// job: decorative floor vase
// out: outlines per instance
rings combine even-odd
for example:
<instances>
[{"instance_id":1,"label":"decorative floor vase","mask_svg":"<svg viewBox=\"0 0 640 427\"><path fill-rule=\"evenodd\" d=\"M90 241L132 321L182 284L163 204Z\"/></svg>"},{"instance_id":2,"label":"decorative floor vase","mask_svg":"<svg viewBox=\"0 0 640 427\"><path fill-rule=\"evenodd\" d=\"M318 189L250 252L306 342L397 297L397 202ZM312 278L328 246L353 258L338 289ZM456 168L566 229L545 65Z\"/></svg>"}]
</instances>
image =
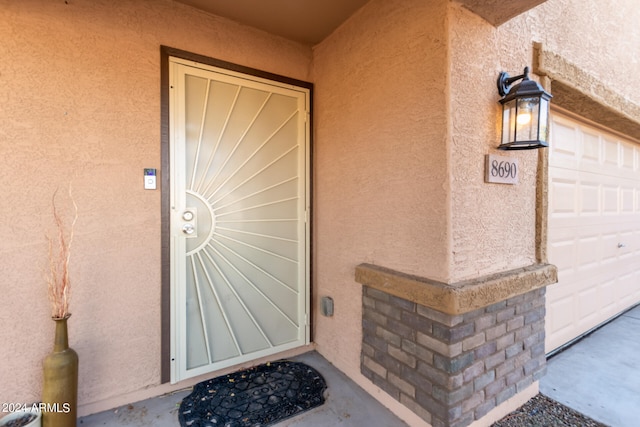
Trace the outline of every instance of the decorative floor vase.
<instances>
[{"instance_id":1,"label":"decorative floor vase","mask_svg":"<svg viewBox=\"0 0 640 427\"><path fill-rule=\"evenodd\" d=\"M25 410L21 410L7 415L0 419L0 427L41 427L41 413L38 411Z\"/></svg>"},{"instance_id":2,"label":"decorative floor vase","mask_svg":"<svg viewBox=\"0 0 640 427\"><path fill-rule=\"evenodd\" d=\"M76 427L77 409L78 367L78 354L68 346L67 320L69 316L60 319L53 318L56 324L54 347L52 352L44 359L44 377L42 402L45 406L43 410L42 427Z\"/></svg>"}]
</instances>

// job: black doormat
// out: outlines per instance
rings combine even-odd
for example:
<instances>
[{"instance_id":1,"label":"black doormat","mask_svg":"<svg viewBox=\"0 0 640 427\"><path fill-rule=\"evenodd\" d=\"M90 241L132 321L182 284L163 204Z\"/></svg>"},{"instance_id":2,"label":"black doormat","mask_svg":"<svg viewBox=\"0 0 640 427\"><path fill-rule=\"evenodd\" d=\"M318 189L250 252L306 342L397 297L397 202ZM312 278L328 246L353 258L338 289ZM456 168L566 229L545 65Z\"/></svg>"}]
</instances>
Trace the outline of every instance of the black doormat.
<instances>
[{"instance_id":1,"label":"black doormat","mask_svg":"<svg viewBox=\"0 0 640 427\"><path fill-rule=\"evenodd\" d=\"M184 398L179 409L179 422L182 427L257 427L268 426L323 404L326 382L316 370L302 363L287 361L279 361L265 364L242 371L222 376L196 384L191 394Z\"/></svg>"}]
</instances>

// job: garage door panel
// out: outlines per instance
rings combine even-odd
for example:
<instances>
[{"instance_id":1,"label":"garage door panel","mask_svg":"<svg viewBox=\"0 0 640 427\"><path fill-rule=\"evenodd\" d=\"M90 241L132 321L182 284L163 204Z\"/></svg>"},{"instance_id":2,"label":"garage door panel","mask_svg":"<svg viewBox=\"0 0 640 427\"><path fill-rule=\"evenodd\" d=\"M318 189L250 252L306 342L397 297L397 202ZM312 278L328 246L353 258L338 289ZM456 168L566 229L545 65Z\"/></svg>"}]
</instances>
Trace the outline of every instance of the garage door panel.
<instances>
[{"instance_id":1,"label":"garage door panel","mask_svg":"<svg viewBox=\"0 0 640 427\"><path fill-rule=\"evenodd\" d=\"M547 319L555 325L557 326L552 332L547 334L547 339L551 339L554 341L566 342L572 339L574 332L575 325L573 313L571 307L575 306L573 299L569 299L566 304L555 306L554 308L547 311Z\"/></svg>"},{"instance_id":2,"label":"garage door panel","mask_svg":"<svg viewBox=\"0 0 640 427\"><path fill-rule=\"evenodd\" d=\"M571 277L567 277L566 275L563 277L558 276L558 283L552 285L547 288L547 300L552 301L561 300L567 298L572 298L575 294L575 290L570 286L569 279L574 279ZM569 285L560 285L560 281L561 279Z\"/></svg>"},{"instance_id":3,"label":"garage door panel","mask_svg":"<svg viewBox=\"0 0 640 427\"><path fill-rule=\"evenodd\" d=\"M633 290L633 293L634 301L639 301L640 299L640 272L637 268L633 273L632 276L630 286Z\"/></svg>"},{"instance_id":4,"label":"garage door panel","mask_svg":"<svg viewBox=\"0 0 640 427\"><path fill-rule=\"evenodd\" d=\"M619 149L618 142L614 140L604 137L604 163L613 167L617 167L619 162Z\"/></svg>"},{"instance_id":5,"label":"garage door panel","mask_svg":"<svg viewBox=\"0 0 640 427\"><path fill-rule=\"evenodd\" d=\"M632 273L623 277L619 279L619 286L617 287L618 293L618 297L621 301L624 306L630 306L634 304L638 296L638 283L636 274Z\"/></svg>"},{"instance_id":6,"label":"garage door panel","mask_svg":"<svg viewBox=\"0 0 640 427\"><path fill-rule=\"evenodd\" d=\"M600 241L600 236L595 236L583 237L578 240L578 252L577 261L579 268L584 269L582 270L597 268L602 257Z\"/></svg>"},{"instance_id":7,"label":"garage door panel","mask_svg":"<svg viewBox=\"0 0 640 427\"><path fill-rule=\"evenodd\" d=\"M603 186L603 205L602 214L618 214L618 187L607 186Z\"/></svg>"},{"instance_id":8,"label":"garage door panel","mask_svg":"<svg viewBox=\"0 0 640 427\"><path fill-rule=\"evenodd\" d=\"M581 159L583 163L590 164L599 164L601 157L601 144L600 137L595 133L587 132L583 132L582 145L583 150Z\"/></svg>"},{"instance_id":9,"label":"garage door panel","mask_svg":"<svg viewBox=\"0 0 640 427\"><path fill-rule=\"evenodd\" d=\"M556 299L550 306L547 311L548 315L552 318L554 323L557 327L556 333L563 329L571 327L574 322L573 316L573 312L575 304L573 303L574 295L559 299Z\"/></svg>"},{"instance_id":10,"label":"garage door panel","mask_svg":"<svg viewBox=\"0 0 640 427\"><path fill-rule=\"evenodd\" d=\"M620 268L620 274L625 271L634 268L629 264L633 264L634 254L630 253L625 253L620 255L619 254L618 260L621 265L622 268Z\"/></svg>"},{"instance_id":11,"label":"garage door panel","mask_svg":"<svg viewBox=\"0 0 640 427\"><path fill-rule=\"evenodd\" d=\"M634 211L635 189L627 187L622 187L620 191L621 195L621 213L626 214L632 214Z\"/></svg>"},{"instance_id":12,"label":"garage door panel","mask_svg":"<svg viewBox=\"0 0 640 427\"><path fill-rule=\"evenodd\" d=\"M559 121L553 123L553 131L556 143L551 148L556 162L566 162L569 164L574 164L576 160L577 146L579 140L577 137L579 130L578 126L568 121Z\"/></svg>"},{"instance_id":13,"label":"garage door panel","mask_svg":"<svg viewBox=\"0 0 640 427\"><path fill-rule=\"evenodd\" d=\"M550 256L554 259L556 265L559 270L559 275L564 275L567 273L571 273L575 263L575 257L574 255L576 251L575 247L576 245L574 239L567 241L554 242L550 244L549 251Z\"/></svg>"},{"instance_id":14,"label":"garage door panel","mask_svg":"<svg viewBox=\"0 0 640 427\"><path fill-rule=\"evenodd\" d=\"M615 284L615 280L610 280L601 283L598 288L599 290L598 297L601 304L601 309L603 313L607 315L607 319L608 318L616 314L616 309Z\"/></svg>"},{"instance_id":15,"label":"garage door panel","mask_svg":"<svg viewBox=\"0 0 640 427\"><path fill-rule=\"evenodd\" d=\"M600 317L602 314L601 310L592 316L585 318L580 319L576 322L576 326L577 326L582 330L587 331L596 327L601 323ZM576 337L572 337L572 339Z\"/></svg>"},{"instance_id":16,"label":"garage door panel","mask_svg":"<svg viewBox=\"0 0 640 427\"><path fill-rule=\"evenodd\" d=\"M606 226L607 225L606 220L600 216L596 217L582 216L568 216L549 218L549 228L555 227L557 230L554 231L562 232L571 229L577 233L581 233L585 227L602 224ZM610 227L616 227L616 233L618 225L613 221L609 221L610 230L606 232L611 232L612 228Z\"/></svg>"},{"instance_id":17,"label":"garage door panel","mask_svg":"<svg viewBox=\"0 0 640 427\"><path fill-rule=\"evenodd\" d=\"M637 246L636 245L637 234L631 230L624 230L619 233L618 238L620 247L618 249L621 254L628 254L626 253L632 254Z\"/></svg>"},{"instance_id":18,"label":"garage door panel","mask_svg":"<svg viewBox=\"0 0 640 427\"><path fill-rule=\"evenodd\" d=\"M572 270L572 273L564 274L559 269L558 283L552 285L547 288L547 298L548 302L569 298L577 298L581 292L598 288L604 283L616 281L611 274L602 273L595 269L589 269L579 268Z\"/></svg>"},{"instance_id":19,"label":"garage door panel","mask_svg":"<svg viewBox=\"0 0 640 427\"><path fill-rule=\"evenodd\" d=\"M578 324L590 324L594 322L597 324L598 317L598 313L600 309L600 305L598 302L598 291L597 287L594 287L578 293L578 316L577 320Z\"/></svg>"},{"instance_id":20,"label":"garage door panel","mask_svg":"<svg viewBox=\"0 0 640 427\"><path fill-rule=\"evenodd\" d=\"M577 191L576 176L572 177L556 177L550 181L550 190L555 196L549 205L550 214L553 216L573 215L576 211L575 203Z\"/></svg>"},{"instance_id":21,"label":"garage door panel","mask_svg":"<svg viewBox=\"0 0 640 427\"><path fill-rule=\"evenodd\" d=\"M618 255L618 251L612 249L614 248L616 249L619 242L619 236L617 232L603 235L603 247L607 249L603 251L603 262L608 263L615 262ZM609 269L614 268L611 266L606 267Z\"/></svg>"},{"instance_id":22,"label":"garage door panel","mask_svg":"<svg viewBox=\"0 0 640 427\"><path fill-rule=\"evenodd\" d=\"M624 144L621 148L622 164L622 168L632 171L635 169L635 148Z\"/></svg>"},{"instance_id":23,"label":"garage door panel","mask_svg":"<svg viewBox=\"0 0 640 427\"><path fill-rule=\"evenodd\" d=\"M580 213L587 215L598 215L600 212L600 185L596 183L590 182L582 182L579 184L580 192Z\"/></svg>"},{"instance_id":24,"label":"garage door panel","mask_svg":"<svg viewBox=\"0 0 640 427\"><path fill-rule=\"evenodd\" d=\"M624 275L619 278L619 282L620 284L619 288L621 291L620 297L625 297L634 294L636 290L636 285L633 279L635 279L636 275L634 272L630 272Z\"/></svg>"},{"instance_id":25,"label":"garage door panel","mask_svg":"<svg viewBox=\"0 0 640 427\"><path fill-rule=\"evenodd\" d=\"M546 350L551 351L640 301L640 151L637 143L586 125L554 113L549 162L549 178L548 249L549 261L558 267L558 283L549 287L547 293L547 335Z\"/></svg>"},{"instance_id":26,"label":"garage door panel","mask_svg":"<svg viewBox=\"0 0 640 427\"><path fill-rule=\"evenodd\" d=\"M617 266L618 275L623 276L637 271L640 267L637 253L633 251L628 250L628 248L620 248L621 253L617 257Z\"/></svg>"}]
</instances>

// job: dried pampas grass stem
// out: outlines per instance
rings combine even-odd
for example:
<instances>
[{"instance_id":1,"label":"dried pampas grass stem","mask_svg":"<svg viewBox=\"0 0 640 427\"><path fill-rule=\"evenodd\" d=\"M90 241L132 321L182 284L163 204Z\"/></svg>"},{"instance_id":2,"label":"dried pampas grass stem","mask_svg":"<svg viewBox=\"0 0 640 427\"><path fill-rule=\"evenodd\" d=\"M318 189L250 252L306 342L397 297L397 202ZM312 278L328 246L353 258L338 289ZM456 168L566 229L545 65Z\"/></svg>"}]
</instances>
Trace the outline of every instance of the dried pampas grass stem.
<instances>
[{"instance_id":1,"label":"dried pampas grass stem","mask_svg":"<svg viewBox=\"0 0 640 427\"><path fill-rule=\"evenodd\" d=\"M47 236L49 245L49 273L47 276L48 292L52 310L51 314L54 319L61 319L69 316L69 302L71 294L71 284L69 276L69 263L71 252L71 245L73 240L75 224L78 218L78 208L71 194L71 187L69 187L68 195L71 200L74 210L74 216L69 226L65 225L63 218L56 206L56 197L58 190L55 191L52 200L53 214L55 226L55 237Z\"/></svg>"}]
</instances>

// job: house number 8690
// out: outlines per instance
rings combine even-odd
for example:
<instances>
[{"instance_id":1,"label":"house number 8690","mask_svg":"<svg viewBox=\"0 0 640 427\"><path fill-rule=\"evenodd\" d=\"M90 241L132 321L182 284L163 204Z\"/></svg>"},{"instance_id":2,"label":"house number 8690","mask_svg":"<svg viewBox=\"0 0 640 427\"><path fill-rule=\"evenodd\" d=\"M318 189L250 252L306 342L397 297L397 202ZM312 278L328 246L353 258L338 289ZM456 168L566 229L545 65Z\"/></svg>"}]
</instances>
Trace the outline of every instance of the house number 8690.
<instances>
[{"instance_id":1,"label":"house number 8690","mask_svg":"<svg viewBox=\"0 0 640 427\"><path fill-rule=\"evenodd\" d=\"M517 164L514 162L503 161L499 161L494 159L491 164L491 174L493 177L508 178L515 178L517 175Z\"/></svg>"},{"instance_id":2,"label":"house number 8690","mask_svg":"<svg viewBox=\"0 0 640 427\"><path fill-rule=\"evenodd\" d=\"M518 159L514 157L500 156L499 155L487 154L485 164L485 181L489 183L508 184L517 184L519 179L519 166Z\"/></svg>"}]
</instances>

